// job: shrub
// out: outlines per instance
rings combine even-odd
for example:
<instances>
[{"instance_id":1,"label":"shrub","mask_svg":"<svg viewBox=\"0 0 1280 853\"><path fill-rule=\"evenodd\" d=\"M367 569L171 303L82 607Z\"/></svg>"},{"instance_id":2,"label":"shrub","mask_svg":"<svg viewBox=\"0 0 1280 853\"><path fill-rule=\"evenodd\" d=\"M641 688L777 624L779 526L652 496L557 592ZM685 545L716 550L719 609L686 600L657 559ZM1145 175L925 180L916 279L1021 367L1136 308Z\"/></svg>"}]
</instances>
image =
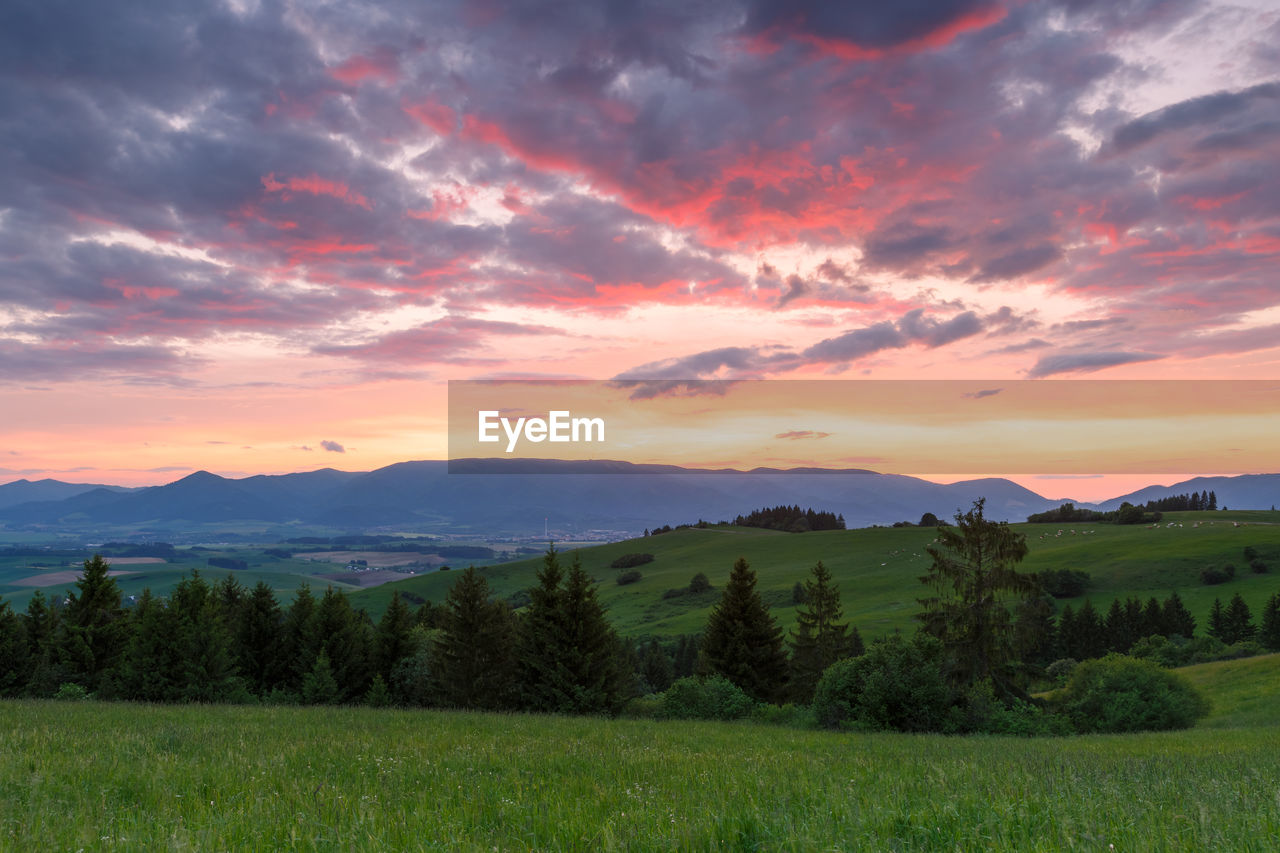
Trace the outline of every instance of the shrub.
<instances>
[{"instance_id":1,"label":"shrub","mask_svg":"<svg viewBox=\"0 0 1280 853\"><path fill-rule=\"evenodd\" d=\"M1014 699L1006 703L997 698L991 680L985 679L968 688L961 704L951 709L947 729L952 732L966 732L1027 737L1071 734L1073 730L1069 719L1030 702Z\"/></svg>"},{"instance_id":2,"label":"shrub","mask_svg":"<svg viewBox=\"0 0 1280 853\"><path fill-rule=\"evenodd\" d=\"M68 682L61 685L53 697L58 700L69 701L85 701L91 699L92 695L80 684L72 682Z\"/></svg>"},{"instance_id":3,"label":"shrub","mask_svg":"<svg viewBox=\"0 0 1280 853\"><path fill-rule=\"evenodd\" d=\"M701 592L706 591L712 588L708 578L705 574L700 572L692 578L688 587L688 591L695 594Z\"/></svg>"},{"instance_id":4,"label":"shrub","mask_svg":"<svg viewBox=\"0 0 1280 853\"><path fill-rule=\"evenodd\" d=\"M1202 584L1207 585L1216 585L1224 583L1230 580L1234 577L1234 566L1229 565L1225 571L1210 567L1203 570L1200 575Z\"/></svg>"},{"instance_id":5,"label":"shrub","mask_svg":"<svg viewBox=\"0 0 1280 853\"><path fill-rule=\"evenodd\" d=\"M616 581L618 585L628 585L640 581L643 575L637 570L631 570L618 575Z\"/></svg>"},{"instance_id":6,"label":"shrub","mask_svg":"<svg viewBox=\"0 0 1280 853\"><path fill-rule=\"evenodd\" d=\"M610 564L610 568L620 569L633 568L651 562L655 559L653 554L646 553L631 553L620 556Z\"/></svg>"},{"instance_id":7,"label":"shrub","mask_svg":"<svg viewBox=\"0 0 1280 853\"><path fill-rule=\"evenodd\" d=\"M729 720L741 719L751 713L756 704L746 693L723 676L714 675L705 677L687 677L677 680L662 696L661 717L675 719Z\"/></svg>"},{"instance_id":8,"label":"shrub","mask_svg":"<svg viewBox=\"0 0 1280 853\"><path fill-rule=\"evenodd\" d=\"M817 726L810 706L787 703L780 706L769 704L757 705L750 716L753 721L792 728L811 729Z\"/></svg>"},{"instance_id":9,"label":"shrub","mask_svg":"<svg viewBox=\"0 0 1280 853\"><path fill-rule=\"evenodd\" d=\"M1072 658L1063 658L1055 661L1048 666L1045 671L1046 677L1057 687L1064 686L1074 670L1078 665L1078 661Z\"/></svg>"},{"instance_id":10,"label":"shrub","mask_svg":"<svg viewBox=\"0 0 1280 853\"><path fill-rule=\"evenodd\" d=\"M952 697L941 672L941 644L935 638L921 634L908 641L897 635L875 643L861 656L836 662L825 670L815 690L813 709L816 720L821 725L834 728L845 727L877 730L938 731L943 729Z\"/></svg>"},{"instance_id":11,"label":"shrub","mask_svg":"<svg viewBox=\"0 0 1280 853\"><path fill-rule=\"evenodd\" d=\"M1257 574L1266 573L1268 569L1267 565L1262 560L1254 558L1256 559L1251 560L1249 564L1252 571Z\"/></svg>"},{"instance_id":12,"label":"shrub","mask_svg":"<svg viewBox=\"0 0 1280 853\"><path fill-rule=\"evenodd\" d=\"M1113 654L1104 658L1085 662L1077 667L1059 701L1064 712L1079 732L1110 733L1188 728L1208 713L1209 703L1186 679L1151 662Z\"/></svg>"},{"instance_id":13,"label":"shrub","mask_svg":"<svg viewBox=\"0 0 1280 853\"><path fill-rule=\"evenodd\" d=\"M656 719L661 716L663 701L661 694L651 694L633 698L622 708L619 715L624 718L639 719Z\"/></svg>"},{"instance_id":14,"label":"shrub","mask_svg":"<svg viewBox=\"0 0 1280 853\"><path fill-rule=\"evenodd\" d=\"M1083 595L1090 582L1091 577L1087 572L1063 569L1041 572L1038 576L1046 592L1056 599L1072 598Z\"/></svg>"}]
</instances>

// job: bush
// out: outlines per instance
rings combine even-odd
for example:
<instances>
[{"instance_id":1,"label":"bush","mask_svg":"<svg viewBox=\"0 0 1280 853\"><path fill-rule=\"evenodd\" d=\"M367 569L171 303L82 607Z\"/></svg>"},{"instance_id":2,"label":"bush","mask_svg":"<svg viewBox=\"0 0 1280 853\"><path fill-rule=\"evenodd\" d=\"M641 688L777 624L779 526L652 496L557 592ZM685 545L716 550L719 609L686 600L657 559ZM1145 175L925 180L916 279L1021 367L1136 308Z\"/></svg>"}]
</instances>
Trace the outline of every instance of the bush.
<instances>
[{"instance_id":1,"label":"bush","mask_svg":"<svg viewBox=\"0 0 1280 853\"><path fill-rule=\"evenodd\" d=\"M646 553L631 553L620 556L610 564L610 568L620 569L631 568L651 562L655 559L654 555Z\"/></svg>"},{"instance_id":2,"label":"bush","mask_svg":"<svg viewBox=\"0 0 1280 853\"><path fill-rule=\"evenodd\" d=\"M1186 679L1151 662L1113 654L1104 658L1085 662L1076 668L1064 692L1057 700L1077 731L1088 733L1107 733L1169 730L1189 727L1208 713L1209 703Z\"/></svg>"},{"instance_id":3,"label":"bush","mask_svg":"<svg viewBox=\"0 0 1280 853\"><path fill-rule=\"evenodd\" d=\"M826 669L818 682L813 703L813 711L818 724L828 727L910 731L941 731L946 721L952 697L941 672L941 644L934 638L920 633L910 642L897 635L875 643L861 656L836 662Z\"/></svg>"},{"instance_id":4,"label":"bush","mask_svg":"<svg viewBox=\"0 0 1280 853\"><path fill-rule=\"evenodd\" d=\"M643 696L636 697L627 702L619 713L619 717L634 719L658 719L661 715L663 700L661 694L651 694Z\"/></svg>"},{"instance_id":5,"label":"bush","mask_svg":"<svg viewBox=\"0 0 1280 853\"><path fill-rule=\"evenodd\" d=\"M691 580L687 590L691 593L697 593L706 591L711 589L712 587L706 575L700 572L696 574Z\"/></svg>"},{"instance_id":6,"label":"bush","mask_svg":"<svg viewBox=\"0 0 1280 853\"><path fill-rule=\"evenodd\" d=\"M713 675L705 677L687 677L677 680L662 696L661 717L671 719L733 720L748 716L757 704L742 690L723 676Z\"/></svg>"},{"instance_id":7,"label":"bush","mask_svg":"<svg viewBox=\"0 0 1280 853\"><path fill-rule=\"evenodd\" d=\"M85 701L91 699L92 695L81 685L77 683L69 682L62 684L54 695L54 699L66 701Z\"/></svg>"},{"instance_id":8,"label":"bush","mask_svg":"<svg viewBox=\"0 0 1280 853\"><path fill-rule=\"evenodd\" d=\"M1078 661L1072 658L1063 658L1055 661L1048 666L1045 671L1045 675L1055 687L1060 687L1065 685L1072 673L1078 665Z\"/></svg>"},{"instance_id":9,"label":"bush","mask_svg":"<svg viewBox=\"0 0 1280 853\"><path fill-rule=\"evenodd\" d=\"M1028 737L1072 734L1073 730L1069 719L1030 702L1014 699L1007 704L997 698L991 680L983 680L971 686L960 705L952 708L947 728L951 732L963 732Z\"/></svg>"},{"instance_id":10,"label":"bush","mask_svg":"<svg viewBox=\"0 0 1280 853\"><path fill-rule=\"evenodd\" d=\"M1249 563L1251 571L1257 574L1266 573L1268 569L1267 565L1262 560L1256 558L1252 560Z\"/></svg>"},{"instance_id":11,"label":"bush","mask_svg":"<svg viewBox=\"0 0 1280 853\"><path fill-rule=\"evenodd\" d=\"M637 570L631 570L618 575L616 581L618 585L628 585L640 581L643 575Z\"/></svg>"},{"instance_id":12,"label":"bush","mask_svg":"<svg viewBox=\"0 0 1280 853\"><path fill-rule=\"evenodd\" d=\"M787 703L781 706L769 704L761 704L756 706L751 715L753 721L792 728L811 729L817 726L810 706Z\"/></svg>"},{"instance_id":13,"label":"bush","mask_svg":"<svg viewBox=\"0 0 1280 853\"><path fill-rule=\"evenodd\" d=\"M1063 569L1041 572L1038 576L1044 589L1048 594L1057 599L1072 598L1083 595L1090 582L1091 577L1087 572Z\"/></svg>"},{"instance_id":14,"label":"bush","mask_svg":"<svg viewBox=\"0 0 1280 853\"><path fill-rule=\"evenodd\" d=\"M1228 565L1225 571L1210 567L1203 570L1200 575L1202 584L1207 585L1216 585L1224 583L1230 580L1234 577L1234 566Z\"/></svg>"}]
</instances>

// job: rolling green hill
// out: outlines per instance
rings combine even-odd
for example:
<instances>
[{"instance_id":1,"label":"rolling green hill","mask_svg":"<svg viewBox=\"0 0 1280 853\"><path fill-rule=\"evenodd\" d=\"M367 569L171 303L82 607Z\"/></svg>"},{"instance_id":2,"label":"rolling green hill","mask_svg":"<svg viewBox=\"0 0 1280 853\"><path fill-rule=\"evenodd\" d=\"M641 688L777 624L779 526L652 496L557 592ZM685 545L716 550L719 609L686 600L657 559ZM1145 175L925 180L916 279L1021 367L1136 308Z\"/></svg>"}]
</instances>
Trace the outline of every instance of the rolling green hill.
<instances>
[{"instance_id":1,"label":"rolling green hill","mask_svg":"<svg viewBox=\"0 0 1280 853\"><path fill-rule=\"evenodd\" d=\"M1212 702L1211 714L1197 725L1201 728L1276 728L1280 723L1280 654L1270 654L1257 657L1195 665L1176 670L1195 684Z\"/></svg>"},{"instance_id":2,"label":"rolling green hill","mask_svg":"<svg viewBox=\"0 0 1280 853\"><path fill-rule=\"evenodd\" d=\"M785 629L794 623L793 585L806 579L813 564L822 559L839 584L846 616L868 639L896 630L910 630L923 588L918 581L931 562L925 550L937 534L932 528L882 528L790 534L736 527L714 527L706 529L681 529L667 534L577 550L585 569L600 582L599 593L615 626L625 635L676 635L700 631L718 594L663 599L663 591L686 586L694 574L704 572L717 590L722 588L736 558L745 557L759 576L758 588ZM1176 589L1202 626L1215 596L1226 600L1239 591L1257 616L1269 595L1280 590L1280 512L1168 513L1159 527L1097 524L1016 526L1027 538L1030 552L1020 569L1030 572L1064 569L1088 571L1093 583L1084 597L1060 601L1078 606L1088 597L1103 611L1114 597L1163 598ZM438 603L443 601L457 574L443 571L353 593L352 602L378 618L395 590ZM533 585L540 558L483 567L493 593L505 598ZM653 553L655 560L640 567L641 581L624 586L616 585L618 570L608 567L619 555L637 552ZM1216 586L1202 586L1199 572L1209 566L1221 568L1230 562L1236 566L1236 579ZM1251 545L1271 570L1264 574L1252 574L1242 552Z\"/></svg>"}]
</instances>

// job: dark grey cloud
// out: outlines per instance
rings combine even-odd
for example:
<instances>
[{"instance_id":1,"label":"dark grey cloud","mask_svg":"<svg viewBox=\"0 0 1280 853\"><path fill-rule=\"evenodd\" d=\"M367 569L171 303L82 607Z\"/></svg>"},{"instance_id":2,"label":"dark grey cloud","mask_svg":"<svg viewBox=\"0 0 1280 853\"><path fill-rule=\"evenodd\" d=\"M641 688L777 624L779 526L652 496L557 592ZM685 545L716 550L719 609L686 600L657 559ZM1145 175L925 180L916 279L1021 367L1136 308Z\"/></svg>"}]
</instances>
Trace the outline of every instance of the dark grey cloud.
<instances>
[{"instance_id":1,"label":"dark grey cloud","mask_svg":"<svg viewBox=\"0 0 1280 853\"><path fill-rule=\"evenodd\" d=\"M1112 133L1112 142L1117 150L1124 152L1149 142L1162 134L1215 123L1244 112L1260 102L1275 103L1280 100L1280 83L1264 83L1236 92L1222 91L1180 102L1148 114L1120 126Z\"/></svg>"},{"instance_id":2,"label":"dark grey cloud","mask_svg":"<svg viewBox=\"0 0 1280 853\"><path fill-rule=\"evenodd\" d=\"M1062 373L1077 372L1092 372L1114 366L1158 360L1167 357L1160 354L1137 352L1111 351L1113 352L1085 352L1061 353L1041 357L1029 372L1029 377L1038 378Z\"/></svg>"},{"instance_id":3,"label":"dark grey cloud","mask_svg":"<svg viewBox=\"0 0 1280 853\"><path fill-rule=\"evenodd\" d=\"M804 34L843 41L870 48L887 48L922 39L948 27L969 14L989 10L993 5L987 0L899 0L893 3L833 3L812 0L752 0L747 5L746 31L753 33Z\"/></svg>"},{"instance_id":4,"label":"dark grey cloud","mask_svg":"<svg viewBox=\"0 0 1280 853\"><path fill-rule=\"evenodd\" d=\"M975 392L962 394L963 397L971 399L982 399L988 397L997 395L1002 392L1003 388L996 388L994 389L985 389Z\"/></svg>"},{"instance_id":5,"label":"dark grey cloud","mask_svg":"<svg viewBox=\"0 0 1280 853\"><path fill-rule=\"evenodd\" d=\"M339 442L328 440L321 440L320 445L324 451L344 454L346 451L345 447Z\"/></svg>"}]
</instances>

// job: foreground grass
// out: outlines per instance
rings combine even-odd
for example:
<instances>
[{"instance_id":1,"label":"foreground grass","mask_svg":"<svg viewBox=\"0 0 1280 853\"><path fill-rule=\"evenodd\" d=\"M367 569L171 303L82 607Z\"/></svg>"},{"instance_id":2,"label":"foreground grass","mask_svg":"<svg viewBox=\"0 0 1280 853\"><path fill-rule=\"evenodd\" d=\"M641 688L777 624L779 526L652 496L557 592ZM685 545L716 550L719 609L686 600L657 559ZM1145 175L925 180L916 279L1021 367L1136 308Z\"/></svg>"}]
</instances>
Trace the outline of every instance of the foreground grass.
<instances>
[{"instance_id":1,"label":"foreground grass","mask_svg":"<svg viewBox=\"0 0 1280 853\"><path fill-rule=\"evenodd\" d=\"M677 723L358 709L195 707L13 701L0 704L0 846L6 849L483 850L1105 850L1280 849L1280 731L1270 727L1191 731L1171 734L1032 740L807 732L747 724Z\"/></svg>"}]
</instances>

